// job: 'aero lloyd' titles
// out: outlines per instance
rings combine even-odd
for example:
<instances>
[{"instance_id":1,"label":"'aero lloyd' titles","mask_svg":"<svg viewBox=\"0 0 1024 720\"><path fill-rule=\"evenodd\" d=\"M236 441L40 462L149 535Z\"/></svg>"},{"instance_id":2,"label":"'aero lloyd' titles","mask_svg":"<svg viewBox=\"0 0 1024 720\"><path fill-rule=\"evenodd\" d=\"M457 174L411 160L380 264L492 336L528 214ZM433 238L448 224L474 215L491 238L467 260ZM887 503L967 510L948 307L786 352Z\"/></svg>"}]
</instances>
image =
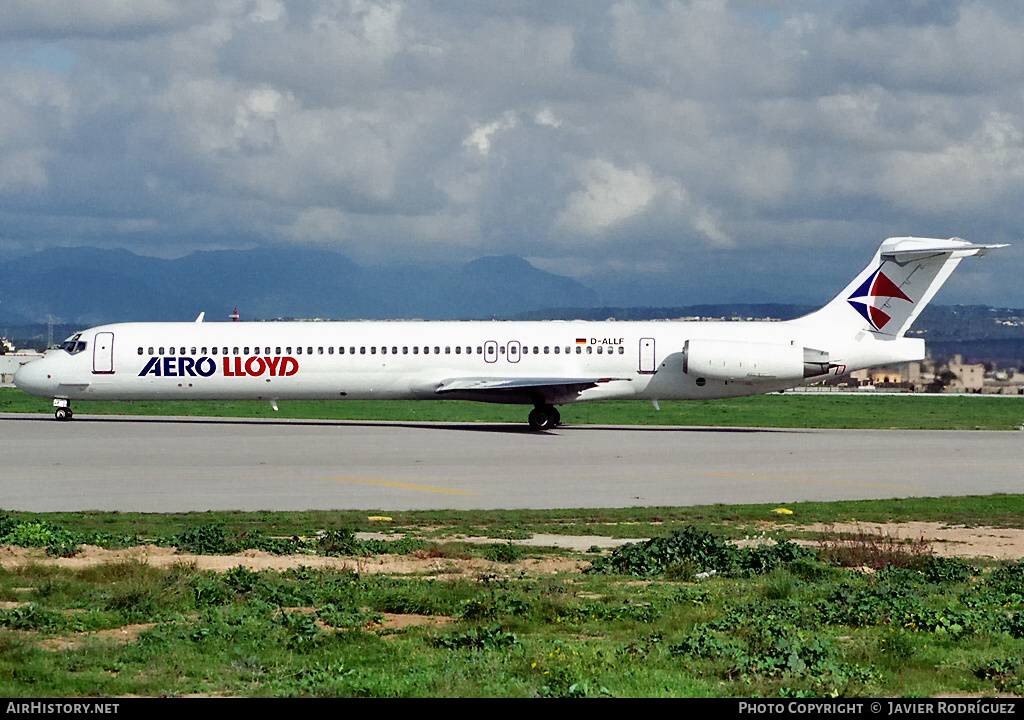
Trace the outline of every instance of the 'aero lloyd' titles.
<instances>
[{"instance_id":1,"label":"'aero lloyd' titles","mask_svg":"<svg viewBox=\"0 0 1024 720\"><path fill-rule=\"evenodd\" d=\"M258 376L283 377L295 375L299 368L298 360L289 356L253 356L245 358L236 357L222 357L222 374L226 377ZM140 377L149 375L167 377L180 377L193 376L210 377L216 373L217 365L215 359L209 357L167 356L158 356L150 359L139 374Z\"/></svg>"}]
</instances>

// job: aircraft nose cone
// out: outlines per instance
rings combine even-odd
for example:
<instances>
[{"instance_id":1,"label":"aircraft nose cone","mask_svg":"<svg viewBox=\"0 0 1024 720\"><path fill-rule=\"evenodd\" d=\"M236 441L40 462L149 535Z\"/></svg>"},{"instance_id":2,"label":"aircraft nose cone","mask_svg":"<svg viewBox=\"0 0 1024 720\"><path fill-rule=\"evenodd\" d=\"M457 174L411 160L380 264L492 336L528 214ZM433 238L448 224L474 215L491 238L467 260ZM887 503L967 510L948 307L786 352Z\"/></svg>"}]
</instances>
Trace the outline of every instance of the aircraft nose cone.
<instances>
[{"instance_id":1,"label":"aircraft nose cone","mask_svg":"<svg viewBox=\"0 0 1024 720\"><path fill-rule=\"evenodd\" d=\"M49 395L53 383L47 374L45 363L41 360L34 360L20 367L14 374L13 381L16 387L32 395Z\"/></svg>"}]
</instances>

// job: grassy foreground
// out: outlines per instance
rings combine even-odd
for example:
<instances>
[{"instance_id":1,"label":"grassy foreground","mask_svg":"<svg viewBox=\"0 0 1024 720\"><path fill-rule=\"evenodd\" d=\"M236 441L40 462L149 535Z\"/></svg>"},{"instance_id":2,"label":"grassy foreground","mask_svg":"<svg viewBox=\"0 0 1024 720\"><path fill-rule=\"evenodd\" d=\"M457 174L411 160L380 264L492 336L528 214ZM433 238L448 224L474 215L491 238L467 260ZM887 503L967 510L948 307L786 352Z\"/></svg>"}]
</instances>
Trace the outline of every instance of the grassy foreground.
<instances>
[{"instance_id":1,"label":"grassy foreground","mask_svg":"<svg viewBox=\"0 0 1024 720\"><path fill-rule=\"evenodd\" d=\"M1024 694L1024 562L998 563L935 557L929 544L858 535L826 535L812 546L795 546L788 537L808 535L787 523L899 517L943 522L1018 525L1024 497L1018 495L897 501L789 504L792 515L779 516L771 506L479 513L408 513L375 520L358 513L206 513L183 516L0 513L0 545L37 546L35 563L0 562L0 695L7 697L155 695L446 697L748 697L905 696ZM205 556L258 547L265 554L299 555L307 559L294 569L254 571L229 562L227 571L202 570L195 559L159 569L139 559L63 568L53 556L73 555L83 541L115 548L150 542ZM551 559L553 551L505 543L487 546L461 543L460 535L482 532L501 538L524 538L538 532L605 534L614 527L624 536L653 538L612 551L568 553L582 569L540 573L527 561ZM743 548L723 541L755 531L778 540L774 545ZM390 556L419 560L413 573L373 572ZM400 541L357 540L354 529L402 533ZM323 555L351 558L347 570L314 567Z\"/></svg>"},{"instance_id":2,"label":"grassy foreground","mask_svg":"<svg viewBox=\"0 0 1024 720\"><path fill-rule=\"evenodd\" d=\"M616 424L757 427L797 427L875 429L904 429L1015 430L1024 425L1024 397L932 396L881 396L838 394L777 394L708 401L661 402L659 411L645 401L613 401L561 406L561 415L565 424ZM528 407L444 400L432 401L300 401L279 403L278 413L268 403L252 402L77 402L73 410L81 414L138 415L178 415L230 417L372 420L403 422L460 422L525 423ZM53 413L51 402L5 387L0 390L0 413Z\"/></svg>"}]
</instances>

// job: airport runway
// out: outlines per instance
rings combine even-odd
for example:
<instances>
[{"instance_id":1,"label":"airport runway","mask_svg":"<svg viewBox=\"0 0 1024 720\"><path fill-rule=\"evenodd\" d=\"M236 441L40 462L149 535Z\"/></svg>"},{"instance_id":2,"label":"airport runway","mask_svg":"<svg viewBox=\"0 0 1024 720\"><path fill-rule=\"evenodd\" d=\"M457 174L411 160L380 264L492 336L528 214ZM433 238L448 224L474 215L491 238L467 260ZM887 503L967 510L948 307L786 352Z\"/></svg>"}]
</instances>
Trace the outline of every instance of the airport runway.
<instances>
[{"instance_id":1,"label":"airport runway","mask_svg":"<svg viewBox=\"0 0 1024 720\"><path fill-rule=\"evenodd\" d=\"M616 507L748 503L1024 492L1024 432L877 431L568 426L535 435L522 425L438 424L79 416L61 424L48 415L28 416L0 415L0 509L42 511L112 510L137 511L361 509L374 510Z\"/></svg>"}]
</instances>

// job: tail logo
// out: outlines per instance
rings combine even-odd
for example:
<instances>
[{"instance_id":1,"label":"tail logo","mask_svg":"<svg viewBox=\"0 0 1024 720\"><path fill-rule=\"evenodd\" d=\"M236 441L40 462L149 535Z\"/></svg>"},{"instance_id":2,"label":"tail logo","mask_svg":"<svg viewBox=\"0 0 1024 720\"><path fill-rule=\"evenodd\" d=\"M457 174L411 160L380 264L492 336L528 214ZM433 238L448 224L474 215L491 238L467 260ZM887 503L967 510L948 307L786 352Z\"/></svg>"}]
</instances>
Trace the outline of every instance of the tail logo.
<instances>
[{"instance_id":1,"label":"tail logo","mask_svg":"<svg viewBox=\"0 0 1024 720\"><path fill-rule=\"evenodd\" d=\"M849 304L867 320L876 331L882 329L892 317L873 304L873 298L897 298L912 303L914 302L891 280L879 268L866 279L848 299Z\"/></svg>"}]
</instances>

